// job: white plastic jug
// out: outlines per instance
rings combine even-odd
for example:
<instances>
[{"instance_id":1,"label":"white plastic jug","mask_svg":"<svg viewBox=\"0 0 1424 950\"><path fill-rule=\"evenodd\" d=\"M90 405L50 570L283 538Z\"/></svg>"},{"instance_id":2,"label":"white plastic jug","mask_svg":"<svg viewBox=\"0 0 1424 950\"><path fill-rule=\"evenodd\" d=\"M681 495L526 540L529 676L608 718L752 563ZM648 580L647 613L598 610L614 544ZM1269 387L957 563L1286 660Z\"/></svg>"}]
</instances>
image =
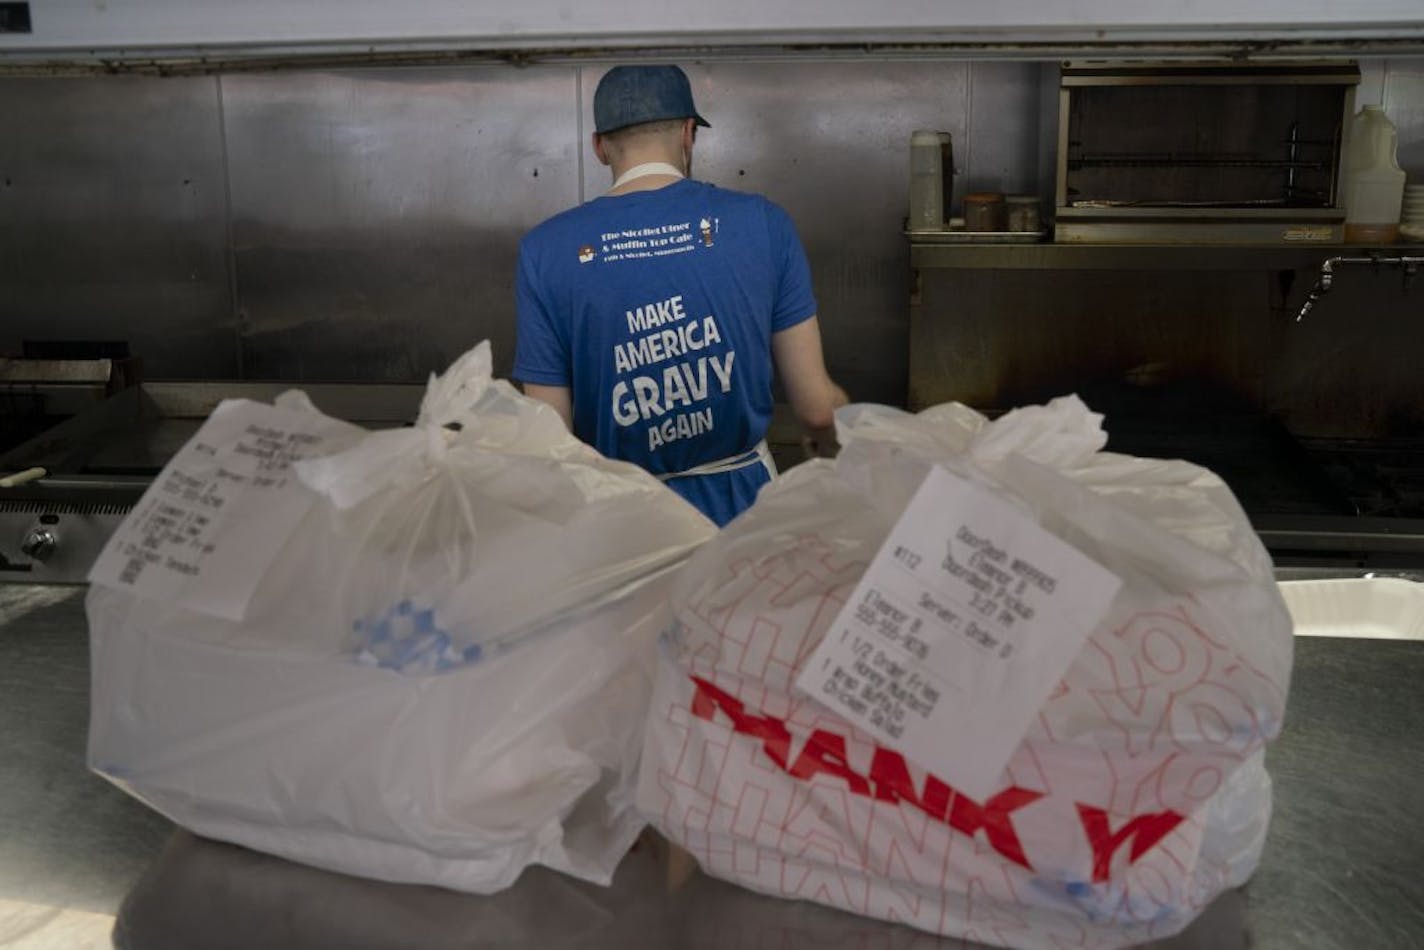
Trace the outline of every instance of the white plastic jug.
<instances>
[{"instance_id":1,"label":"white plastic jug","mask_svg":"<svg viewBox=\"0 0 1424 950\"><path fill-rule=\"evenodd\" d=\"M1396 162L1397 130L1379 105L1368 105L1352 119L1348 149L1345 156L1342 195L1346 212L1345 239L1347 243L1390 243L1397 240L1406 175Z\"/></svg>"},{"instance_id":2,"label":"white plastic jug","mask_svg":"<svg viewBox=\"0 0 1424 950\"><path fill-rule=\"evenodd\" d=\"M912 133L910 152L910 201L908 227L910 231L938 231L945 227L943 208L944 204L940 132L917 129Z\"/></svg>"}]
</instances>

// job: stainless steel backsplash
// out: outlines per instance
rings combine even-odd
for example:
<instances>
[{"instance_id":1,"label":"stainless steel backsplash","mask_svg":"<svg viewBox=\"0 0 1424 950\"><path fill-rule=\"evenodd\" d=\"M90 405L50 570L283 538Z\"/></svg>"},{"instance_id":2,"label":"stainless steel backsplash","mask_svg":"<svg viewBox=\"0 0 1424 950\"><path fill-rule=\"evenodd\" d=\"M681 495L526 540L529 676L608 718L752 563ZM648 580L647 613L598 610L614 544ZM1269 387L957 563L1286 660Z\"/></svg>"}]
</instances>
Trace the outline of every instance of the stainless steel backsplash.
<instances>
[{"instance_id":1,"label":"stainless steel backsplash","mask_svg":"<svg viewBox=\"0 0 1424 950\"><path fill-rule=\"evenodd\" d=\"M509 371L514 343L513 273L520 234L538 221L608 187L588 143L592 91L603 66L392 68L197 77L0 78L0 351L29 338L127 339L151 377L418 381L481 338L493 340L497 372ZM763 192L792 213L810 255L831 369L857 399L901 403L906 397L910 267L901 227L906 211L909 134L916 128L942 129L954 135L957 199L966 189L1046 192L1053 152L1043 120L1057 87L1043 79L1052 64L1005 62L789 62L688 64L699 106L714 126L699 135L694 175L726 187ZM1401 160L1424 176L1424 59L1367 62L1359 102L1382 100L1401 127ZM1409 295L1387 295L1378 327L1351 358L1388 360L1421 334L1424 286ZM1328 374L1329 334L1296 339L1297 379ZM1276 321L1263 273L1259 292L1222 295L1242 320ZM1096 281L1102 307L1151 311L1132 281L1120 295L1110 282ZM993 302L988 288L1015 275L985 271L961 276L978 288L967 301ZM1410 398L1400 374L1388 368L1383 403ZM1053 283L1046 281L1042 333L1052 335Z\"/></svg>"}]
</instances>

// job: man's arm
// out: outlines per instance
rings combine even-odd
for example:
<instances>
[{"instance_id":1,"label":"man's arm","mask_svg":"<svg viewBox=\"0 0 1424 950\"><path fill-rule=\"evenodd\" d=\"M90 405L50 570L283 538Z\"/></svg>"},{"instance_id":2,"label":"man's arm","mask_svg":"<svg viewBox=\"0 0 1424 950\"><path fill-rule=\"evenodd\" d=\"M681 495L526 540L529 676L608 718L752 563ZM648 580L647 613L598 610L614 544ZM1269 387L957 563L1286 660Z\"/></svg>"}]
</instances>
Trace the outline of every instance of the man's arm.
<instances>
[{"instance_id":1,"label":"man's arm","mask_svg":"<svg viewBox=\"0 0 1424 950\"><path fill-rule=\"evenodd\" d=\"M549 405L557 411L568 429L573 430L573 412L571 392L570 387L544 385L531 383L523 383L523 390L526 395Z\"/></svg>"},{"instance_id":2,"label":"man's arm","mask_svg":"<svg viewBox=\"0 0 1424 950\"><path fill-rule=\"evenodd\" d=\"M834 410L847 404L848 398L844 390L831 379L825 366L818 320L813 316L786 329L772 334L772 353L795 416L808 431L812 442L817 446L834 445Z\"/></svg>"}]
</instances>

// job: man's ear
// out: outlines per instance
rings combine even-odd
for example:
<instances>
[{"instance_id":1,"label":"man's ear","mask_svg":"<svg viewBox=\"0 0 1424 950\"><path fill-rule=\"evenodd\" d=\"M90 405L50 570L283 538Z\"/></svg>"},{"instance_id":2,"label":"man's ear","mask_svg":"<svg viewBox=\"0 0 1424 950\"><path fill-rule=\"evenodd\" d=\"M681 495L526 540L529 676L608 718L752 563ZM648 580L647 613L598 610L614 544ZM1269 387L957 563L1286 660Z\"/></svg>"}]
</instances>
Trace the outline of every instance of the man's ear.
<instances>
[{"instance_id":1,"label":"man's ear","mask_svg":"<svg viewBox=\"0 0 1424 950\"><path fill-rule=\"evenodd\" d=\"M696 135L696 123L694 119L689 118L684 121L682 132L682 144L683 148L690 151L695 141Z\"/></svg>"},{"instance_id":2,"label":"man's ear","mask_svg":"<svg viewBox=\"0 0 1424 950\"><path fill-rule=\"evenodd\" d=\"M596 132L592 134L591 140L594 153L602 165L608 166L612 163L603 136Z\"/></svg>"}]
</instances>

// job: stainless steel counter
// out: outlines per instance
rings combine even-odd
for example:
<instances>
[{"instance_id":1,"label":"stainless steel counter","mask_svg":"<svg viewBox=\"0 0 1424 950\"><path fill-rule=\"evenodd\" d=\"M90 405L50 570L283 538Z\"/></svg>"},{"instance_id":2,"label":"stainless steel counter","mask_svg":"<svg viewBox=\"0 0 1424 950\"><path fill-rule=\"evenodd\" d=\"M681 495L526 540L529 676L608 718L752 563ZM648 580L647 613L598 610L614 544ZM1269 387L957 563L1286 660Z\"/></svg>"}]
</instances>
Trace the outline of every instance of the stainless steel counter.
<instances>
[{"instance_id":1,"label":"stainless steel counter","mask_svg":"<svg viewBox=\"0 0 1424 950\"><path fill-rule=\"evenodd\" d=\"M79 588L0 584L0 947L16 946L38 950L81 950L107 946L114 911L172 830L171 823L85 770L84 756L88 722L88 641L83 609L83 592Z\"/></svg>"},{"instance_id":2,"label":"stainless steel counter","mask_svg":"<svg viewBox=\"0 0 1424 950\"><path fill-rule=\"evenodd\" d=\"M179 832L82 769L87 676L82 595L76 590L0 587L0 713L0 947L29 925L28 948L105 946L113 913L115 945L128 950L255 948L539 947L878 948L901 950L959 947L964 944L805 903L762 897L692 871L679 885L662 844L649 835L623 863L612 888L598 888L536 867L503 894L485 899L431 888L386 884L331 874ZM1276 787L1276 811L1261 868L1245 889L1224 895L1184 934L1161 945L1173 948L1400 948L1424 946L1424 818L1416 808L1424 766L1424 642L1300 638L1285 733L1267 757Z\"/></svg>"}]
</instances>

